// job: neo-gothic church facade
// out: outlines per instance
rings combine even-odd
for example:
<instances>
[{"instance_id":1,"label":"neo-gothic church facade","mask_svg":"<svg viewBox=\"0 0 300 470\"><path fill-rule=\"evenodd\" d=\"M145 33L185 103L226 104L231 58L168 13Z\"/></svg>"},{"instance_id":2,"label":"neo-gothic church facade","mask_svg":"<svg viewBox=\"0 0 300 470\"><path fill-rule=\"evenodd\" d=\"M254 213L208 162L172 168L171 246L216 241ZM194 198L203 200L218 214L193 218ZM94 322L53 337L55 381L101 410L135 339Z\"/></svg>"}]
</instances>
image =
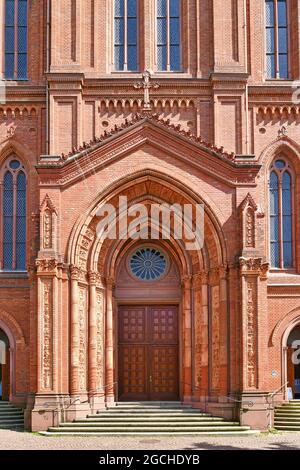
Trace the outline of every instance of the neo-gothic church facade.
<instances>
[{"instance_id":1,"label":"neo-gothic church facade","mask_svg":"<svg viewBox=\"0 0 300 470\"><path fill-rule=\"evenodd\" d=\"M295 341L300 340L300 115L300 101L296 86L300 78L300 12L297 0L2 0L0 7L0 73L6 93L0 105L0 342L4 359L0 367L0 398L24 408L26 429L40 431L122 402L178 401L257 429L267 429L273 418L272 405L300 397L300 368L292 359L295 355ZM204 208L204 242L202 248L189 250L179 237L105 239L97 236L100 209L107 203L116 206L121 197L126 197L129 204L202 204Z\"/></svg>"}]
</instances>

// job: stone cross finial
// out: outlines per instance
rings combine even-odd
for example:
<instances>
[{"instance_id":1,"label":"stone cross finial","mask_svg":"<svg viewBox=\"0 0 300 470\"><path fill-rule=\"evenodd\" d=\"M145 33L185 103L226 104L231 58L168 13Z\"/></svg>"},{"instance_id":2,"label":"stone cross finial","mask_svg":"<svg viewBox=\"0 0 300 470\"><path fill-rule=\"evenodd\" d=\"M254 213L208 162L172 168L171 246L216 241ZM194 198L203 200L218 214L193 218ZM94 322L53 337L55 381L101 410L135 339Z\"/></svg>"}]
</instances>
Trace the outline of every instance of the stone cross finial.
<instances>
[{"instance_id":1,"label":"stone cross finial","mask_svg":"<svg viewBox=\"0 0 300 470\"><path fill-rule=\"evenodd\" d=\"M150 82L151 76L151 75L150 71L146 70L147 71L144 71L142 75L143 81L141 82L137 82L133 85L135 89L141 89L141 87L144 91L144 103L143 110L147 110L147 111L151 110L150 95L150 90L151 88L156 89L160 87L159 83L155 82Z\"/></svg>"}]
</instances>

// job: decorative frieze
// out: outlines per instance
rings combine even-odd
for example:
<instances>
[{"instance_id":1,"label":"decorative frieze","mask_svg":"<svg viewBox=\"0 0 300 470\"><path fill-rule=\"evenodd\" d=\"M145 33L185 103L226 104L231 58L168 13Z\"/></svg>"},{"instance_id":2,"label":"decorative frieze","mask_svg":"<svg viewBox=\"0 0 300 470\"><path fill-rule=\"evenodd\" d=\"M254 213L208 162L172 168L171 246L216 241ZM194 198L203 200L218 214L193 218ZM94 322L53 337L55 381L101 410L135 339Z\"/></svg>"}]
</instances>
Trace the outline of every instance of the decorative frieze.
<instances>
[{"instance_id":1,"label":"decorative frieze","mask_svg":"<svg viewBox=\"0 0 300 470\"><path fill-rule=\"evenodd\" d=\"M219 286L213 286L211 290L211 305L212 311L211 322L212 338L211 343L212 365L212 381L211 385L213 390L218 390L220 383L220 320L220 308L219 310L220 303Z\"/></svg>"},{"instance_id":2,"label":"decorative frieze","mask_svg":"<svg viewBox=\"0 0 300 470\"><path fill-rule=\"evenodd\" d=\"M255 248L255 214L253 210L254 209L248 208L246 212L245 223L245 244L246 248Z\"/></svg>"},{"instance_id":3,"label":"decorative frieze","mask_svg":"<svg viewBox=\"0 0 300 470\"><path fill-rule=\"evenodd\" d=\"M53 280L50 278L41 278L41 290L40 303L41 301L40 318L41 354L41 387L43 391L51 391L53 388Z\"/></svg>"},{"instance_id":4,"label":"decorative frieze","mask_svg":"<svg viewBox=\"0 0 300 470\"><path fill-rule=\"evenodd\" d=\"M103 299L103 295L102 291L98 291L97 294L97 307L96 305L97 310L96 314L97 332L97 390L99 390L103 387L104 375L104 318Z\"/></svg>"},{"instance_id":5,"label":"decorative frieze","mask_svg":"<svg viewBox=\"0 0 300 470\"><path fill-rule=\"evenodd\" d=\"M43 248L46 249L51 249L53 248L52 239L52 232L53 228L52 219L52 215L49 209L46 209L43 215Z\"/></svg>"},{"instance_id":6,"label":"decorative frieze","mask_svg":"<svg viewBox=\"0 0 300 470\"><path fill-rule=\"evenodd\" d=\"M79 387L79 391L84 392L87 390L87 293L86 288L80 287L78 291L79 299L78 303L79 313L79 362L78 373Z\"/></svg>"},{"instance_id":7,"label":"decorative frieze","mask_svg":"<svg viewBox=\"0 0 300 470\"><path fill-rule=\"evenodd\" d=\"M247 387L252 388L257 387L257 366L258 362L257 351L257 279L252 277L247 278L246 290L247 300L246 298L247 305L246 310L247 320L246 318L247 328L246 336L247 340L246 346L247 350L246 352L247 368Z\"/></svg>"}]
</instances>

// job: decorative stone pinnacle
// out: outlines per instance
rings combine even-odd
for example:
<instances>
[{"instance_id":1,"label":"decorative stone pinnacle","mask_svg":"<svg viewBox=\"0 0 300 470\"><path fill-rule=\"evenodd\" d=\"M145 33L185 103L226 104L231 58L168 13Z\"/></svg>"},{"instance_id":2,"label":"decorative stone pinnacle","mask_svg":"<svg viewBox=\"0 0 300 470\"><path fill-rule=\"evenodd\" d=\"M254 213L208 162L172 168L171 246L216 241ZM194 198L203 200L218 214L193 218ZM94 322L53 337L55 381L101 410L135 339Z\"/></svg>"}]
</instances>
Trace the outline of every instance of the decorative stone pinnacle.
<instances>
[{"instance_id":1,"label":"decorative stone pinnacle","mask_svg":"<svg viewBox=\"0 0 300 470\"><path fill-rule=\"evenodd\" d=\"M151 78L151 72L147 70L145 70L142 75L142 77L143 81L134 83L134 88L137 89L143 89L144 91L144 103L142 111L147 112L151 111L150 93L150 89L158 89L160 86L158 82L150 82Z\"/></svg>"}]
</instances>

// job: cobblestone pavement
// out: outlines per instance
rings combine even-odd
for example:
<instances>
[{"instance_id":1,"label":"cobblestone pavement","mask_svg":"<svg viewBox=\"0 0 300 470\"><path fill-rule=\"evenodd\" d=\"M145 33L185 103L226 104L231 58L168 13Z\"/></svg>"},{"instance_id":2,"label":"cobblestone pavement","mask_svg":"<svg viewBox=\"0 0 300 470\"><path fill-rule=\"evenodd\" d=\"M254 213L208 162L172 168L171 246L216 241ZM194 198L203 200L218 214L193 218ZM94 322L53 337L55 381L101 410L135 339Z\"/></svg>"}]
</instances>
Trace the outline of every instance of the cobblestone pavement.
<instances>
[{"instance_id":1,"label":"cobblestone pavement","mask_svg":"<svg viewBox=\"0 0 300 470\"><path fill-rule=\"evenodd\" d=\"M277 434L261 434L249 436L207 437L155 437L151 438L145 437L136 438L126 437L47 437L34 434L4 430L0 430L0 449L3 450L110 450L132 450L136 449L159 450L210 450L214 449L219 450L259 449L264 450L300 450L300 433L288 434L279 433Z\"/></svg>"}]
</instances>

